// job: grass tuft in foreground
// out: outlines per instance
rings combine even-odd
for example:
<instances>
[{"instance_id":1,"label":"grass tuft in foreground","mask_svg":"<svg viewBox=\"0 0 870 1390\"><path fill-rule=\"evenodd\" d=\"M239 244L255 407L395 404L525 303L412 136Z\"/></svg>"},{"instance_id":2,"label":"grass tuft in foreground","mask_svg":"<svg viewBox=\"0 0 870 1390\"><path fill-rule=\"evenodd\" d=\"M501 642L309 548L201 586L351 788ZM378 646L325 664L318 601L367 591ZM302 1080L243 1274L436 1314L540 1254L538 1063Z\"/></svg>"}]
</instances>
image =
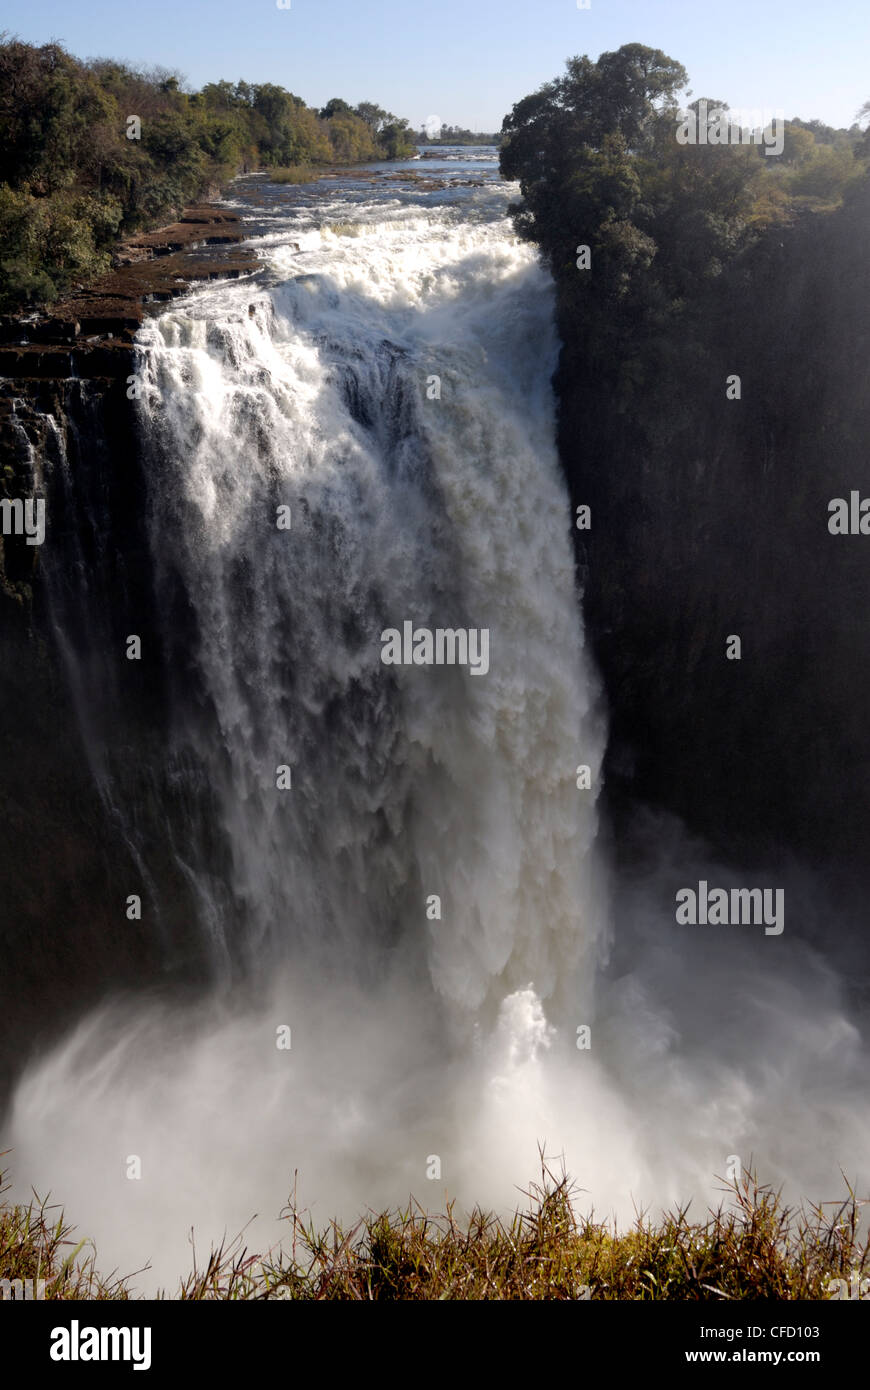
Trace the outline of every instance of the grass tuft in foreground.
<instances>
[{"instance_id":1,"label":"grass tuft in foreground","mask_svg":"<svg viewBox=\"0 0 870 1390\"><path fill-rule=\"evenodd\" d=\"M63 1212L35 1194L28 1205L10 1205L2 1199L8 1188L0 1171L0 1280L31 1281L34 1290L39 1280L45 1280L45 1299L117 1300L130 1298L125 1281L112 1275L107 1278L100 1276L95 1269L95 1252L86 1238L75 1243L70 1238L74 1229L64 1221ZM14 1290L2 1294L7 1298L16 1294Z\"/></svg>"},{"instance_id":2,"label":"grass tuft in foreground","mask_svg":"<svg viewBox=\"0 0 870 1390\"><path fill-rule=\"evenodd\" d=\"M837 1278L851 1288L870 1275L870 1248L859 1232L861 1203L850 1187L845 1201L795 1209L750 1174L726 1190L727 1200L701 1222L689 1222L687 1208L675 1211L654 1224L639 1213L633 1228L620 1234L608 1223L574 1213L576 1190L566 1175L554 1176L542 1156L542 1181L529 1186L526 1205L508 1223L477 1208L461 1223L449 1203L445 1216L433 1217L413 1200L406 1209L367 1215L346 1231L336 1221L318 1230L292 1202L282 1214L289 1224L288 1238L266 1256L248 1253L241 1236L212 1250L203 1268L196 1261L174 1297L184 1300L213 1299L380 1300L557 1299L659 1300L828 1299ZM46 1278L46 1298L127 1299L136 1276L101 1278L94 1269L94 1253L80 1258L86 1243L73 1244L62 1214L54 1221L44 1200L36 1199L27 1207L0 1205L0 1279Z\"/></svg>"}]
</instances>

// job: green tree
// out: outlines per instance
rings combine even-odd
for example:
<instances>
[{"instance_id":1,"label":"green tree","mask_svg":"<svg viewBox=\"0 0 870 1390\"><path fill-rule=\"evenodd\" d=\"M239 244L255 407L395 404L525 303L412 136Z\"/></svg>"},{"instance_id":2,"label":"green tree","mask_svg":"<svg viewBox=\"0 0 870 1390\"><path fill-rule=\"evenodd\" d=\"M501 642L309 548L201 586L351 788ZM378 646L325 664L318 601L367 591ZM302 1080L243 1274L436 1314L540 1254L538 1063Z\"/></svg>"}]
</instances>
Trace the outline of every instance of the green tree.
<instances>
[{"instance_id":1,"label":"green tree","mask_svg":"<svg viewBox=\"0 0 870 1390\"><path fill-rule=\"evenodd\" d=\"M392 118L380 129L379 142L384 157L389 160L407 158L415 153L415 144L408 120Z\"/></svg>"},{"instance_id":2,"label":"green tree","mask_svg":"<svg viewBox=\"0 0 870 1390\"><path fill-rule=\"evenodd\" d=\"M353 115L353 110L347 102L341 99L335 98L330 100L318 114L322 120L330 120L337 115Z\"/></svg>"},{"instance_id":3,"label":"green tree","mask_svg":"<svg viewBox=\"0 0 870 1390\"><path fill-rule=\"evenodd\" d=\"M370 129L362 120L352 114L341 113L332 117L327 123L327 128L334 159L340 162L357 162L376 159L379 152Z\"/></svg>"},{"instance_id":4,"label":"green tree","mask_svg":"<svg viewBox=\"0 0 870 1390\"><path fill-rule=\"evenodd\" d=\"M385 110L374 103L368 102L362 102L355 109L354 113L369 126L373 134L377 135L387 123L395 119Z\"/></svg>"}]
</instances>

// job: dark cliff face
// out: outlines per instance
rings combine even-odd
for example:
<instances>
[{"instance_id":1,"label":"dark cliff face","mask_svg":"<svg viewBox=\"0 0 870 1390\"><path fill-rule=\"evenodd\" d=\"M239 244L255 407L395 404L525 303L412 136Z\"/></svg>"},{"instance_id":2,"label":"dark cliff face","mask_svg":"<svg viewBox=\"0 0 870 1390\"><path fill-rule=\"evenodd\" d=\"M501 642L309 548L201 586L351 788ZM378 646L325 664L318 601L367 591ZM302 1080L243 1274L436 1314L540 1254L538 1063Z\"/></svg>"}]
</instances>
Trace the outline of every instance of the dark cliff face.
<instances>
[{"instance_id":1,"label":"dark cliff face","mask_svg":"<svg viewBox=\"0 0 870 1390\"><path fill-rule=\"evenodd\" d=\"M179 222L119 247L116 269L54 309L54 316L35 323L13 318L0 325L0 499L44 498L46 530L43 545L29 545L23 535L0 535L0 958L0 1105L15 1068L38 1045L111 988L201 979L205 966L189 884L174 852L191 820L185 790L168 757L170 671L162 638L167 626L183 627L184 612L165 617L158 611L146 517L148 461L127 385L135 366L134 334L144 317L197 283L240 276L256 269L256 256L244 248L237 214L199 204L186 210ZM127 638L141 638L142 660L127 660ZM128 915L127 898L141 897L141 917Z\"/></svg>"},{"instance_id":2,"label":"dark cliff face","mask_svg":"<svg viewBox=\"0 0 870 1390\"><path fill-rule=\"evenodd\" d=\"M566 313L560 324L565 345L556 382L560 405L560 447L575 504L592 506L592 530L575 532L588 628L606 685L612 731L606 769L608 799L618 821L636 797L677 814L722 854L767 861L793 854L861 876L870 860L870 535L830 535L828 503L855 490L870 498L870 265L866 253L870 195L866 187L836 213L809 216L770 235L726 269L715 288L697 299L689 332L652 345L644 378L629 393L600 378ZM726 638L741 637L742 660L726 660ZM742 400L726 399L726 378L741 377Z\"/></svg>"},{"instance_id":3,"label":"dark cliff face","mask_svg":"<svg viewBox=\"0 0 870 1390\"><path fill-rule=\"evenodd\" d=\"M159 828L170 817L170 802L155 770L165 767L164 672L161 665L146 535L142 462L132 406L122 380L20 380L3 384L1 487L5 497L44 497L46 532L42 546L28 546L23 536L7 535L0 542L0 819L4 827L0 848L0 1057L8 1064L0 1094L32 1048L111 986L138 985L171 972L174 964L196 965L190 938L191 904ZM167 884L155 931L155 903L148 897L147 876ZM150 660L127 661L126 638L139 634ZM127 918L126 895L143 896L142 920ZM147 863L129 834L132 822L143 832Z\"/></svg>"}]
</instances>

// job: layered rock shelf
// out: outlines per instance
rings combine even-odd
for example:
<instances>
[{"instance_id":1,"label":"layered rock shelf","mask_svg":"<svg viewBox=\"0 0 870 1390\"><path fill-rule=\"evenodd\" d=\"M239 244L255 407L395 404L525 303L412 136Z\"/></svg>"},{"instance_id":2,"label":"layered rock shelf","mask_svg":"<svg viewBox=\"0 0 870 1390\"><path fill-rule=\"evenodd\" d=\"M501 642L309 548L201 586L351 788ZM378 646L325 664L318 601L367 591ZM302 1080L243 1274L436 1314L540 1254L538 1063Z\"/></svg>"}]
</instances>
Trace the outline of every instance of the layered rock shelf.
<instances>
[{"instance_id":1,"label":"layered rock shelf","mask_svg":"<svg viewBox=\"0 0 870 1390\"><path fill-rule=\"evenodd\" d=\"M143 319L199 282L240 277L254 271L259 263L253 251L239 247L244 238L239 215L213 205L197 205L186 210L175 224L131 238L116 248L111 271L54 306L52 316L33 320L20 316L0 322L0 377L40 379L124 377L131 368L133 339Z\"/></svg>"}]
</instances>

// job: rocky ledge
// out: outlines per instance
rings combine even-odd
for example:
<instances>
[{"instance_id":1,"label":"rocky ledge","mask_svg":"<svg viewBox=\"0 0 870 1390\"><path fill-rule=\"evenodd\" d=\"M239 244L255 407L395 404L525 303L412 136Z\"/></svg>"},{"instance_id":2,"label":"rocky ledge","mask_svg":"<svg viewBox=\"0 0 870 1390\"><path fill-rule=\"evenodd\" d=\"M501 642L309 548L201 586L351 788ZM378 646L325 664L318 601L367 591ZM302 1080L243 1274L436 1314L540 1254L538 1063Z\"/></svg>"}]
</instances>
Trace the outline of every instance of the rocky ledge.
<instances>
[{"instance_id":1,"label":"rocky ledge","mask_svg":"<svg viewBox=\"0 0 870 1390\"><path fill-rule=\"evenodd\" d=\"M133 339L143 319L199 282L239 277L255 270L259 264L255 252L239 247L244 238L238 214L208 204L189 207L174 224L127 240L116 248L111 271L54 306L51 317L31 319L21 315L0 321L0 377L40 379L125 377L131 369Z\"/></svg>"}]
</instances>

